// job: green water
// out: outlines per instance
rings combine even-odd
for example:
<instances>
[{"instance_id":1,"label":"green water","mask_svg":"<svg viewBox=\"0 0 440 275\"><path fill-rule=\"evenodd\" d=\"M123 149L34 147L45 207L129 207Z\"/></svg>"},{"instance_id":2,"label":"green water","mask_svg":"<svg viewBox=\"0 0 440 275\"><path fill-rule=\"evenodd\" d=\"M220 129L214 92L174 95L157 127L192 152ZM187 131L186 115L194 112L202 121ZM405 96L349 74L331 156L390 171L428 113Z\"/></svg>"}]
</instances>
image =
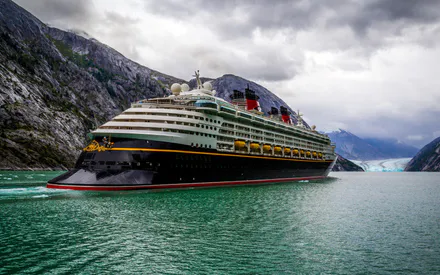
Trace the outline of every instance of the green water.
<instances>
[{"instance_id":1,"label":"green water","mask_svg":"<svg viewBox=\"0 0 440 275\"><path fill-rule=\"evenodd\" d=\"M76 274L125 273L160 274L279 274L299 273L316 274L395 274L440 274L440 173L332 173L328 180L255 186L151 192L127 192L107 193L51 190L45 188L44 181L55 176L58 172L0 172L0 274Z\"/></svg>"}]
</instances>

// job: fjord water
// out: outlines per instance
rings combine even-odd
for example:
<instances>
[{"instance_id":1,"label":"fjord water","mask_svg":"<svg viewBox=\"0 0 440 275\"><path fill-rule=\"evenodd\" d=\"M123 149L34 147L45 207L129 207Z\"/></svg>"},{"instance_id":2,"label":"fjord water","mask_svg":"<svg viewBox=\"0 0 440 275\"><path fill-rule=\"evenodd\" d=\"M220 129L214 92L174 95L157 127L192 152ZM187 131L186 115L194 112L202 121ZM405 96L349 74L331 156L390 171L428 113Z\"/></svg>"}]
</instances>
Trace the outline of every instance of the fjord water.
<instances>
[{"instance_id":1,"label":"fjord water","mask_svg":"<svg viewBox=\"0 0 440 275\"><path fill-rule=\"evenodd\" d=\"M440 173L332 173L330 178L321 181L299 182L255 186L147 192L88 192L51 190L44 187L47 180L55 176L58 172L0 172L0 274L21 273L108 273L230 274L245 273L260 274L305 273L349 274L358 273L409 273L429 274L440 273Z\"/></svg>"}]
</instances>

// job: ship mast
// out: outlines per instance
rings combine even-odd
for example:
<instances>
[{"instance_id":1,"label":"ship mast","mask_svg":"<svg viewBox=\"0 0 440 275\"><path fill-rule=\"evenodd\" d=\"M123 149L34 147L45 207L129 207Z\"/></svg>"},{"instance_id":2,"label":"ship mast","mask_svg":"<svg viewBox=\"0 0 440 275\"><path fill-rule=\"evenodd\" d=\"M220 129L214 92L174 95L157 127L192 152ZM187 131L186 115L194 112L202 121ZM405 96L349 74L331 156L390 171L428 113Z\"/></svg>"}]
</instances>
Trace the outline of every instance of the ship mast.
<instances>
[{"instance_id":1,"label":"ship mast","mask_svg":"<svg viewBox=\"0 0 440 275\"><path fill-rule=\"evenodd\" d=\"M197 85L197 89L202 89L203 87L202 83L200 79L200 74L198 69L196 72L195 70L195 75L194 75L196 78Z\"/></svg>"}]
</instances>

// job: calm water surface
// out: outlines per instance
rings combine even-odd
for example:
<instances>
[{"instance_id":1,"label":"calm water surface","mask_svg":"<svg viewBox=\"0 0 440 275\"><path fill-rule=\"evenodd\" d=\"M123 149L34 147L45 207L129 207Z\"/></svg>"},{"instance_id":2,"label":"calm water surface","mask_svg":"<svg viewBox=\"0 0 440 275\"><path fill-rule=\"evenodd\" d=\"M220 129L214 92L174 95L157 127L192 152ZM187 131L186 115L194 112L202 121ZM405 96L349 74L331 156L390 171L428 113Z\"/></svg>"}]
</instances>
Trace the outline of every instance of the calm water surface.
<instances>
[{"instance_id":1,"label":"calm water surface","mask_svg":"<svg viewBox=\"0 0 440 275\"><path fill-rule=\"evenodd\" d=\"M440 274L440 173L332 173L328 180L255 186L152 192L126 192L108 193L48 190L44 187L47 180L55 176L58 172L0 172L0 274L50 273L54 274L77 273L102 273L233 274L274 274L299 273L352 274L356 273L405 274Z\"/></svg>"}]
</instances>

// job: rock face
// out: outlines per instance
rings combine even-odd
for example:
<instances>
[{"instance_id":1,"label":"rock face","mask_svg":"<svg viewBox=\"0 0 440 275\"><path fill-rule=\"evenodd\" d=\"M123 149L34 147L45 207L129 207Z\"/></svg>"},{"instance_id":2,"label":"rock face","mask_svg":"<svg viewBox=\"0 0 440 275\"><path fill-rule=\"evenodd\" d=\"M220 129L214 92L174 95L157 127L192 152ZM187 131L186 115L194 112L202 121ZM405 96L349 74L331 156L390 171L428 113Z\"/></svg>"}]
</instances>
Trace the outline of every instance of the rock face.
<instances>
[{"instance_id":1,"label":"rock face","mask_svg":"<svg viewBox=\"0 0 440 275\"><path fill-rule=\"evenodd\" d=\"M337 156L337 160L334 166L333 167L332 171L349 171L364 172L364 170L362 168L351 161L344 158L339 155Z\"/></svg>"},{"instance_id":2,"label":"rock face","mask_svg":"<svg viewBox=\"0 0 440 275\"><path fill-rule=\"evenodd\" d=\"M72 33L49 27L10 0L0 0L0 168L60 168L71 167L86 141L86 133L95 126L95 122L102 123L128 107L131 102L144 98L167 95L170 91L166 88L170 83L184 81L160 73L140 65L126 58L115 50L92 39L87 39Z\"/></svg>"},{"instance_id":3,"label":"rock face","mask_svg":"<svg viewBox=\"0 0 440 275\"><path fill-rule=\"evenodd\" d=\"M345 158L355 160L377 160L381 159L404 158L412 157L417 153L418 149L412 146L398 142L397 140L391 139L379 139L369 138L363 139L347 131L340 129L339 131L335 131L327 134L335 144L336 142L336 153L337 153Z\"/></svg>"},{"instance_id":4,"label":"rock face","mask_svg":"<svg viewBox=\"0 0 440 275\"><path fill-rule=\"evenodd\" d=\"M86 135L90 130L110 119L130 106L132 102L146 98L168 95L170 85L175 82L182 83L186 81L152 70L128 59L115 50L93 39L47 26L31 14L10 0L0 0L0 169L63 169L73 166L81 150L87 142ZM234 89L243 91L249 85L260 98L259 103L266 114L273 107L286 106L292 114L292 120L296 123L295 112L282 100L265 88L255 83L234 75L225 75L216 79L212 79L213 88L217 91L217 95L229 101Z\"/></svg>"},{"instance_id":5,"label":"rock face","mask_svg":"<svg viewBox=\"0 0 440 275\"><path fill-rule=\"evenodd\" d=\"M412 159L408 164L405 169L405 171L433 171L440 172L440 136L422 148Z\"/></svg>"},{"instance_id":6,"label":"rock face","mask_svg":"<svg viewBox=\"0 0 440 275\"><path fill-rule=\"evenodd\" d=\"M233 90L238 90L244 92L248 85L251 90L255 91L256 95L260 96L259 103L261 108L263 112L267 114L271 109L271 107L275 107L279 109L280 106L286 106L291 113L291 118L294 123L297 123L296 112L291 109L284 101L268 90L262 86L256 83L231 74L227 74L215 79L201 78L202 82L211 81L214 90L216 90L216 96L225 99L226 101L230 101L230 97L233 93ZM194 78L188 83L192 88L196 86ZM306 122L304 122L305 126L309 128Z\"/></svg>"}]
</instances>

